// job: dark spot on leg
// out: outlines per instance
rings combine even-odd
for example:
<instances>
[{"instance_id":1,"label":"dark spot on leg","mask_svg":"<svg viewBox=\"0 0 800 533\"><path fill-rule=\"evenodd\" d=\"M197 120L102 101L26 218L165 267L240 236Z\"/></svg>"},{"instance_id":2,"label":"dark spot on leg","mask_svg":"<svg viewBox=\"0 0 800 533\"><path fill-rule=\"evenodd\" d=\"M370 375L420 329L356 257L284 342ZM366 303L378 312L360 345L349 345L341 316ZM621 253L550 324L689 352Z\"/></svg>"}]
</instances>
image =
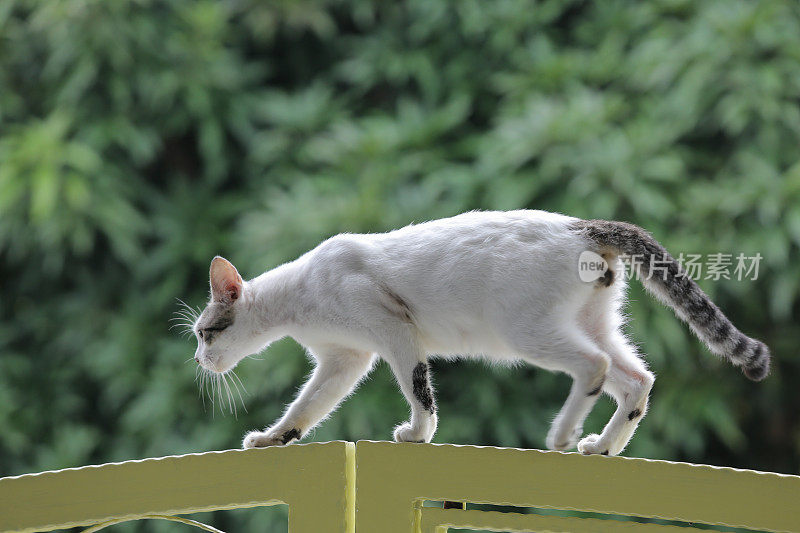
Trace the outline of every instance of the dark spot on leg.
<instances>
[{"instance_id":1,"label":"dark spot on leg","mask_svg":"<svg viewBox=\"0 0 800 533\"><path fill-rule=\"evenodd\" d=\"M603 378L597 386L587 393L587 396L591 397L596 395L600 393L602 389L605 380L605 376Z\"/></svg>"},{"instance_id":2,"label":"dark spot on leg","mask_svg":"<svg viewBox=\"0 0 800 533\"><path fill-rule=\"evenodd\" d=\"M609 450L605 450L601 455L607 455L605 456L609 455Z\"/></svg>"},{"instance_id":3,"label":"dark spot on leg","mask_svg":"<svg viewBox=\"0 0 800 533\"><path fill-rule=\"evenodd\" d=\"M413 392L415 397L419 401L423 408L433 414L435 411L435 405L432 391L428 379L428 365L424 362L419 362L414 369L412 374Z\"/></svg>"},{"instance_id":4,"label":"dark spot on leg","mask_svg":"<svg viewBox=\"0 0 800 533\"><path fill-rule=\"evenodd\" d=\"M301 437L301 433L299 429L295 428L287 431L281 436L281 443L286 444L293 440L299 439Z\"/></svg>"},{"instance_id":5,"label":"dark spot on leg","mask_svg":"<svg viewBox=\"0 0 800 533\"><path fill-rule=\"evenodd\" d=\"M640 409L637 408L635 409L629 413L628 418L629 421L633 421L636 418L640 417L642 413Z\"/></svg>"}]
</instances>

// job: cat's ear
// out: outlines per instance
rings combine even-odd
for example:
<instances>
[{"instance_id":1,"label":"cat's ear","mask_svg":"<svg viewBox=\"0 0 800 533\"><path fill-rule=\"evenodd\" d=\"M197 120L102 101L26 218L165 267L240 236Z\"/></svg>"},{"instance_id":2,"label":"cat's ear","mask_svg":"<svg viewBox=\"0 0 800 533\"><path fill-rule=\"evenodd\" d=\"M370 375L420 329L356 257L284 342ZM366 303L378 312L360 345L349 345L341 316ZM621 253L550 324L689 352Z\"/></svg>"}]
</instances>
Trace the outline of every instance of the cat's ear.
<instances>
[{"instance_id":1,"label":"cat's ear","mask_svg":"<svg viewBox=\"0 0 800 533\"><path fill-rule=\"evenodd\" d=\"M228 261L220 256L215 256L211 263L210 272L210 280L212 300L228 304L231 304L241 296L243 285L243 280L234 266Z\"/></svg>"}]
</instances>

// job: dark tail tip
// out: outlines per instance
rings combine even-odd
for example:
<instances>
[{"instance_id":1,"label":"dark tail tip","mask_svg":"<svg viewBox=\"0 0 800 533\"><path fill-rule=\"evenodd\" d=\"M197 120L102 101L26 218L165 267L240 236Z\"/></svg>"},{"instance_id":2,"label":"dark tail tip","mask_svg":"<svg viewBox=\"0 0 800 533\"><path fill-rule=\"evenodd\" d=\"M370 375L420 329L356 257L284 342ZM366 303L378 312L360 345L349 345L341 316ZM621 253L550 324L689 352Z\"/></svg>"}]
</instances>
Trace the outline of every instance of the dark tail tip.
<instances>
[{"instance_id":1,"label":"dark tail tip","mask_svg":"<svg viewBox=\"0 0 800 533\"><path fill-rule=\"evenodd\" d=\"M754 341L756 345L754 349L752 362L744 367L744 373L747 378L754 381L760 381L768 376L770 369L770 352L767 346L763 343L759 341Z\"/></svg>"}]
</instances>

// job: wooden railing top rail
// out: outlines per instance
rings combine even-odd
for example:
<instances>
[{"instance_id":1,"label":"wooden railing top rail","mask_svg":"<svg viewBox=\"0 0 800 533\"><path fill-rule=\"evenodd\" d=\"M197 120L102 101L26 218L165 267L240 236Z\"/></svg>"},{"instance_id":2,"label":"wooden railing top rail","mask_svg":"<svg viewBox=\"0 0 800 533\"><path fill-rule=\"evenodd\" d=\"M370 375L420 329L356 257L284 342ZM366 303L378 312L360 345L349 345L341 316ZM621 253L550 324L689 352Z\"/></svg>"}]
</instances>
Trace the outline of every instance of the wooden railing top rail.
<instances>
[{"instance_id":1,"label":"wooden railing top rail","mask_svg":"<svg viewBox=\"0 0 800 533\"><path fill-rule=\"evenodd\" d=\"M443 533L450 527L468 527L508 531L676 531L675 526L583 518L424 507L424 501L454 501L589 512L776 531L800 531L800 477L788 475L661 461L488 447L360 441L319 443L246 451L238 450L149 459L0 478L0 531L43 531L155 514L166 515L286 503L289 507L290 532Z\"/></svg>"}]
</instances>

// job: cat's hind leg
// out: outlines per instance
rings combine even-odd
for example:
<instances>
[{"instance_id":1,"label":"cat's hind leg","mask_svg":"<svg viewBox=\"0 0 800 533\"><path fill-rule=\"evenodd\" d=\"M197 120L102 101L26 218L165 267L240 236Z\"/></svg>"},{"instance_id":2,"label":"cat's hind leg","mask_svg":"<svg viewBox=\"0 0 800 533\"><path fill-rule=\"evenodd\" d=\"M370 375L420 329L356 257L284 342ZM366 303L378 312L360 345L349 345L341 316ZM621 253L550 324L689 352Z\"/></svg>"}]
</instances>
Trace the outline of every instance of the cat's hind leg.
<instances>
[{"instance_id":1,"label":"cat's hind leg","mask_svg":"<svg viewBox=\"0 0 800 533\"><path fill-rule=\"evenodd\" d=\"M654 377L625 337L620 332L615 332L601 341L611 356L611 365L603 389L611 395L617 403L617 409L600 435L589 435L578 442L578 450L585 454L598 454L617 455L625 448L632 437L639 423L646 413L648 405L648 396L654 382Z\"/></svg>"},{"instance_id":2,"label":"cat's hind leg","mask_svg":"<svg viewBox=\"0 0 800 533\"><path fill-rule=\"evenodd\" d=\"M564 371L573 377L573 383L566 401L553 422L546 438L546 445L549 449L558 450L574 449L582 433L584 421L594 406L600 394L610 362L609 356L585 339L573 339L574 345L569 347L569 351L564 352L565 365Z\"/></svg>"},{"instance_id":3,"label":"cat's hind leg","mask_svg":"<svg viewBox=\"0 0 800 533\"><path fill-rule=\"evenodd\" d=\"M546 439L546 447L555 450L567 450L575 447L582 433L584 422L599 397L610 363L610 357L582 332L575 328L568 331L560 328L548 333L546 342L542 342L542 336L532 338L530 343L523 342L516 347L523 358L538 366L552 370L565 372L573 378L573 383L566 401L552 423Z\"/></svg>"},{"instance_id":4,"label":"cat's hind leg","mask_svg":"<svg viewBox=\"0 0 800 533\"><path fill-rule=\"evenodd\" d=\"M350 393L361 378L366 375L372 365L374 359L372 354L338 347L329 347L312 351L318 363L311 376L297 397L291 404L281 419L272 426L262 431L254 431L247 434L243 442L244 448L284 445L301 438L336 408L340 401Z\"/></svg>"}]
</instances>

